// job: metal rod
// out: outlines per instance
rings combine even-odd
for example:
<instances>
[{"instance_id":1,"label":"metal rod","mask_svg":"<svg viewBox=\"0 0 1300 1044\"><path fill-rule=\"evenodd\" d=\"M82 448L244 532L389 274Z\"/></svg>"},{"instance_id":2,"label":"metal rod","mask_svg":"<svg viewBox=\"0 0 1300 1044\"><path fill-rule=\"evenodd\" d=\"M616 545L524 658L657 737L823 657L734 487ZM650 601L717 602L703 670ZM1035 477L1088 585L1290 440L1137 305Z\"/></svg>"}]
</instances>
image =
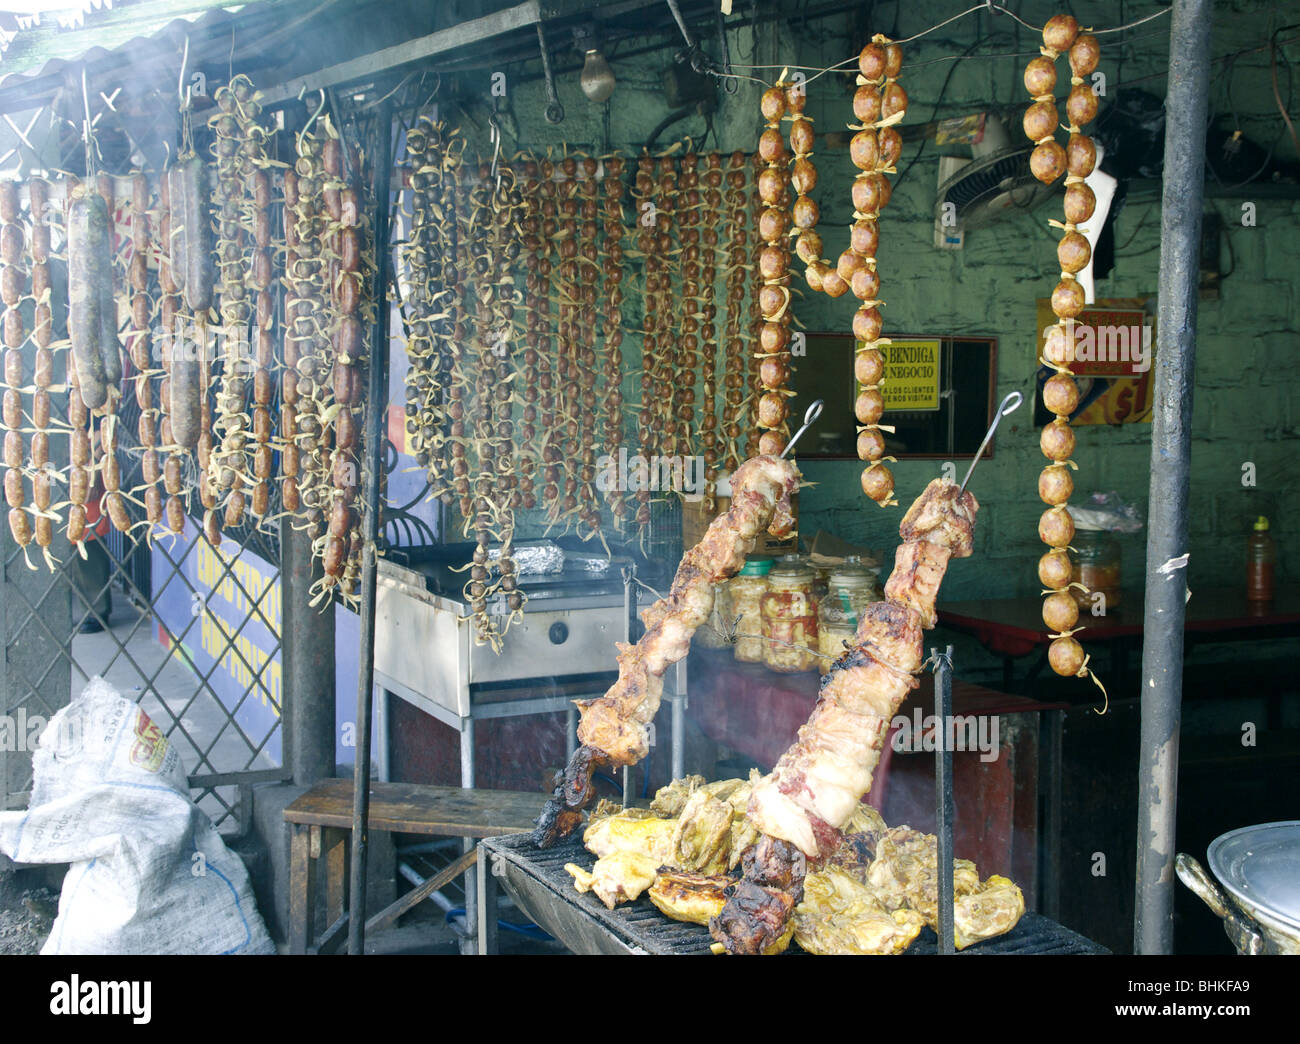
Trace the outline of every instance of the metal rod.
<instances>
[{"instance_id":1,"label":"metal rod","mask_svg":"<svg viewBox=\"0 0 1300 1044\"><path fill-rule=\"evenodd\" d=\"M692 34L685 21L679 6L676 0L667 0L668 6L682 34L684 40L688 49L694 50L697 46Z\"/></svg>"},{"instance_id":2,"label":"metal rod","mask_svg":"<svg viewBox=\"0 0 1300 1044\"><path fill-rule=\"evenodd\" d=\"M1209 47L1212 13L1211 0L1174 0L1170 34L1157 321L1161 341L1155 368L1142 666L1134 949L1138 954L1171 953L1173 941L1175 826L1186 582L1185 567L1171 565L1187 554L1190 450L1205 146L1209 85Z\"/></svg>"},{"instance_id":3,"label":"metal rod","mask_svg":"<svg viewBox=\"0 0 1300 1044\"><path fill-rule=\"evenodd\" d=\"M361 572L360 639L356 709L356 737L350 883L349 955L364 954L366 905L371 719L374 676L375 613L381 477L387 417L388 347L388 309L386 303L390 251L389 232L392 120L390 105L380 109L374 162L375 238L376 268L373 293L378 306L372 333L365 418L367 456L364 480L363 550Z\"/></svg>"},{"instance_id":4,"label":"metal rod","mask_svg":"<svg viewBox=\"0 0 1300 1044\"><path fill-rule=\"evenodd\" d=\"M816 399L808 408L805 414L803 423L791 438L779 456L782 460L790 453L795 444L818 418L821 414L824 407L824 400Z\"/></svg>"},{"instance_id":5,"label":"metal rod","mask_svg":"<svg viewBox=\"0 0 1300 1044\"><path fill-rule=\"evenodd\" d=\"M282 605L284 765L292 775L294 785L309 786L334 775L336 762L335 668L335 609L332 602L320 610L310 606L312 584L321 576L320 563L311 556L311 535L294 527L287 516L280 523Z\"/></svg>"},{"instance_id":6,"label":"metal rod","mask_svg":"<svg viewBox=\"0 0 1300 1044\"><path fill-rule=\"evenodd\" d=\"M559 101L548 50L542 25L539 19L536 25L536 31L542 64L547 100L544 112L544 117L548 123L557 124L563 121L565 115L563 107Z\"/></svg>"},{"instance_id":7,"label":"metal rod","mask_svg":"<svg viewBox=\"0 0 1300 1044\"><path fill-rule=\"evenodd\" d=\"M934 711L937 725L935 771L938 898L938 953L955 954L953 861L954 799L951 744L947 741L948 725L952 716L952 698L951 683L953 646L948 645L945 652L930 651L934 662Z\"/></svg>"},{"instance_id":8,"label":"metal rod","mask_svg":"<svg viewBox=\"0 0 1300 1044\"><path fill-rule=\"evenodd\" d=\"M961 484L959 492L964 492L971 476L985 449L993 437L1002 417L1018 409L1024 399L1020 391L1013 391L1002 400Z\"/></svg>"}]
</instances>

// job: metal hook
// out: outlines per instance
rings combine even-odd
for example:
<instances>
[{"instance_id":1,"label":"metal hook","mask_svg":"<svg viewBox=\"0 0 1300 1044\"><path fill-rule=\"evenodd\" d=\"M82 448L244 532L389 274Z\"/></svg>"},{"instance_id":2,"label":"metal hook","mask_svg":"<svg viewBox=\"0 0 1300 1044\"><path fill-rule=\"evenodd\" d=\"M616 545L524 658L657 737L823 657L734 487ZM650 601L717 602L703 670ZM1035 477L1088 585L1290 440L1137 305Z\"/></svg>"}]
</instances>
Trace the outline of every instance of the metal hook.
<instances>
[{"instance_id":1,"label":"metal hook","mask_svg":"<svg viewBox=\"0 0 1300 1044\"><path fill-rule=\"evenodd\" d=\"M502 135L501 128L494 112L488 118L490 141L493 147L493 154L490 169L490 176L495 180L495 186L499 191L501 180L501 175L499 167L499 159L501 148Z\"/></svg>"},{"instance_id":2,"label":"metal hook","mask_svg":"<svg viewBox=\"0 0 1300 1044\"><path fill-rule=\"evenodd\" d=\"M791 451L796 443L821 414L824 407L823 399L817 399L810 405L805 414L803 424L791 438L779 456L783 460Z\"/></svg>"},{"instance_id":3,"label":"metal hook","mask_svg":"<svg viewBox=\"0 0 1300 1044\"><path fill-rule=\"evenodd\" d=\"M92 126L89 105L86 68L83 64L81 75L81 79L85 120L83 127L83 143L85 151L85 164L87 177L93 176L95 172L93 160L95 152L92 135Z\"/></svg>"},{"instance_id":4,"label":"metal hook","mask_svg":"<svg viewBox=\"0 0 1300 1044\"><path fill-rule=\"evenodd\" d=\"M182 62L178 79L178 98L181 108L184 109L188 103L188 93L185 86L185 75L187 70L188 62L189 39L187 35L184 42Z\"/></svg>"},{"instance_id":5,"label":"metal hook","mask_svg":"<svg viewBox=\"0 0 1300 1044\"><path fill-rule=\"evenodd\" d=\"M302 142L326 106L327 99L325 90L321 87L319 105L309 118L297 137L297 147L300 154L302 150Z\"/></svg>"},{"instance_id":6,"label":"metal hook","mask_svg":"<svg viewBox=\"0 0 1300 1044\"><path fill-rule=\"evenodd\" d=\"M1024 399L1020 391L1013 391L1006 396L999 405L998 410L983 439L959 488L959 493L964 492L971 476L985 449L992 438L1001 418L1018 409Z\"/></svg>"}]
</instances>

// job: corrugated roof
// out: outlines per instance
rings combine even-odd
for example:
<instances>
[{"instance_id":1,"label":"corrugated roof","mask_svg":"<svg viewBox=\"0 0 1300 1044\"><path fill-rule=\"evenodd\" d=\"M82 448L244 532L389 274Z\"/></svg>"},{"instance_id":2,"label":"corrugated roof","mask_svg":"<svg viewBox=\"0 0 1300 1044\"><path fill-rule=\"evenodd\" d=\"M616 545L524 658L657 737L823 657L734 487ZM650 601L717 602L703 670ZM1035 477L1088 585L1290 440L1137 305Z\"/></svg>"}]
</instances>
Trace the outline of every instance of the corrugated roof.
<instances>
[{"instance_id":1,"label":"corrugated roof","mask_svg":"<svg viewBox=\"0 0 1300 1044\"><path fill-rule=\"evenodd\" d=\"M298 12L311 13L334 2L329 0L253 0L244 4L221 0L86 0L82 8L68 8L81 14L80 26L68 12L55 12L41 16L37 21L4 11L4 0L0 0L0 32L4 33L4 46L0 61L0 112L15 109L12 99L31 93L38 104L42 89L52 91L60 84L68 66L98 65L117 57L144 55L164 44L169 61L173 50L189 38L191 59L196 63L202 60L206 49L228 44L230 28L238 23L242 34L262 23L272 30L293 19Z\"/></svg>"}]
</instances>

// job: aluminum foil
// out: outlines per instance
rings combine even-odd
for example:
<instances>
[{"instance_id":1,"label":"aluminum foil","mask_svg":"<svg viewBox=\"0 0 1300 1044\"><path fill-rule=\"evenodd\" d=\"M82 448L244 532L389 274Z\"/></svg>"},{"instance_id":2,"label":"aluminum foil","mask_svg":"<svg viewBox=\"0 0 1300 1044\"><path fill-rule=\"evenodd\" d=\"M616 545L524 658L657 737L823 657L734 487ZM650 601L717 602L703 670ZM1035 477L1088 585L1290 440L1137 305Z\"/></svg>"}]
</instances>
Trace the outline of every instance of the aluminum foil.
<instances>
[{"instance_id":1,"label":"aluminum foil","mask_svg":"<svg viewBox=\"0 0 1300 1044\"><path fill-rule=\"evenodd\" d=\"M513 545L512 556L516 566L516 575L520 577L533 576L542 576L561 573L565 567L566 556L564 550L551 541L530 541ZM488 549L489 562L496 563L499 559L502 551L498 546Z\"/></svg>"}]
</instances>

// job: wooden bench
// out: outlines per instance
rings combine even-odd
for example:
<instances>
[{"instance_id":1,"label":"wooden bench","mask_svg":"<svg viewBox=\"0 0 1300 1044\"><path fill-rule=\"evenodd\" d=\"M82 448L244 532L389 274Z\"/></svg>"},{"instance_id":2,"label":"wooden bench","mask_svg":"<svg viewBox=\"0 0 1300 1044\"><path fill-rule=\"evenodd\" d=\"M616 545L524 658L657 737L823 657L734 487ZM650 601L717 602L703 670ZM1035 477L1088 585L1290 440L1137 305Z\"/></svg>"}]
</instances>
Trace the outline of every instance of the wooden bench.
<instances>
[{"instance_id":1,"label":"wooden bench","mask_svg":"<svg viewBox=\"0 0 1300 1044\"><path fill-rule=\"evenodd\" d=\"M291 825L290 900L289 947L293 954L338 952L347 936L349 913L349 874L354 783L349 779L330 779L320 782L284 809L284 821ZM368 826L370 831L446 837L479 838L530 831L546 799L542 793L473 789L405 783L371 782ZM476 859L476 849L471 848L459 859L366 921L366 935L390 926L404 913L464 872L471 891L470 874ZM333 921L318 941L315 928L318 864L323 859L327 914Z\"/></svg>"}]
</instances>

